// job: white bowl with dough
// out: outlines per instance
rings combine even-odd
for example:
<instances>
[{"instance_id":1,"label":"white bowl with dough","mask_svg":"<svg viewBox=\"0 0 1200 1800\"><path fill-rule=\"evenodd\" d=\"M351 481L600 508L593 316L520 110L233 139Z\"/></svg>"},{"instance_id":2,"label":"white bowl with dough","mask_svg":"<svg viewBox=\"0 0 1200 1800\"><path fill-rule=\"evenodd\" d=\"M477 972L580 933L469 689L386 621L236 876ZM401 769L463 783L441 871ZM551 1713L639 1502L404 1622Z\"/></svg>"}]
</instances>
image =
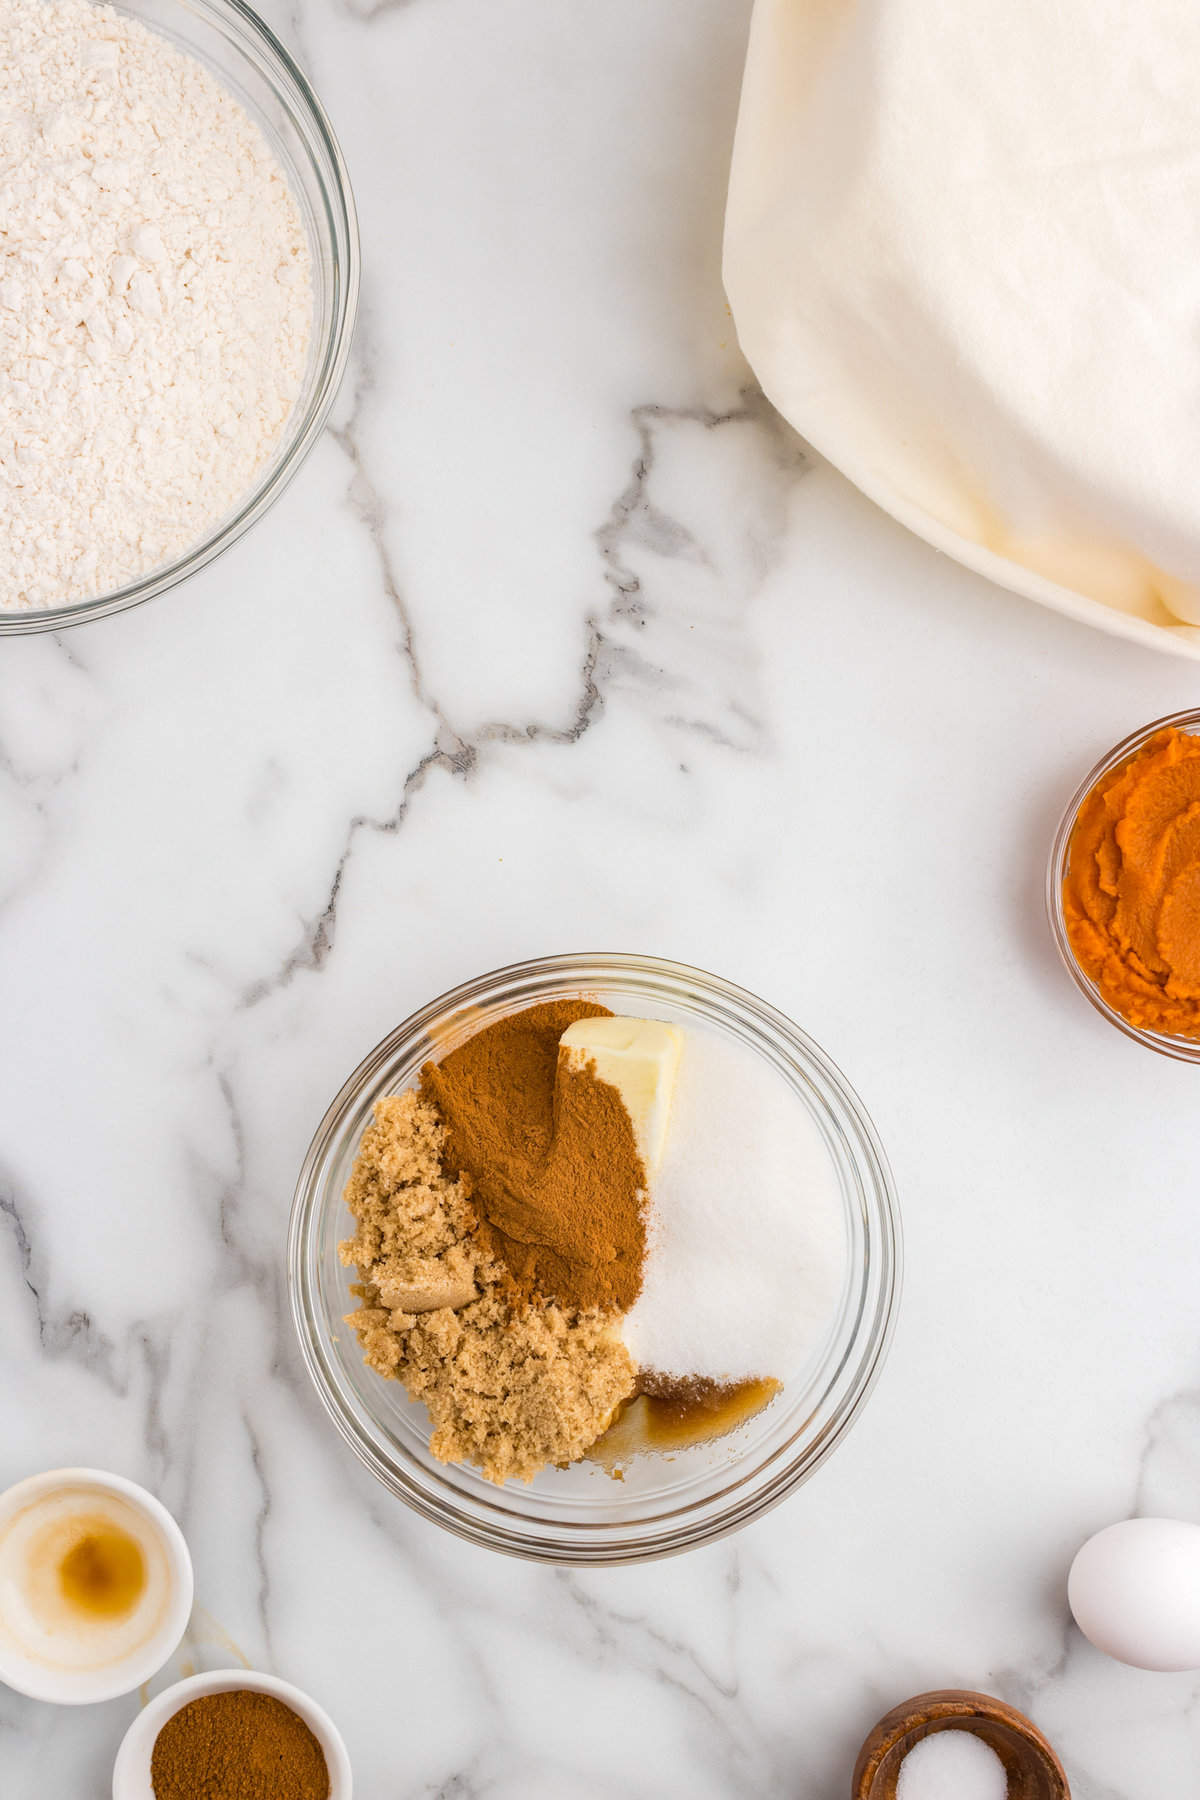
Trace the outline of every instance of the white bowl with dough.
<instances>
[{"instance_id":1,"label":"white bowl with dough","mask_svg":"<svg viewBox=\"0 0 1200 1800\"><path fill-rule=\"evenodd\" d=\"M809 0L755 0L724 228L724 277L739 341L767 396L803 437L874 502L937 549L1013 591L1109 633L1196 659L1200 651L1200 285L1200 13L1176 0L1065 0L1049 9L1038 0L965 0L950 10L902 0L818 7Z\"/></svg>"}]
</instances>

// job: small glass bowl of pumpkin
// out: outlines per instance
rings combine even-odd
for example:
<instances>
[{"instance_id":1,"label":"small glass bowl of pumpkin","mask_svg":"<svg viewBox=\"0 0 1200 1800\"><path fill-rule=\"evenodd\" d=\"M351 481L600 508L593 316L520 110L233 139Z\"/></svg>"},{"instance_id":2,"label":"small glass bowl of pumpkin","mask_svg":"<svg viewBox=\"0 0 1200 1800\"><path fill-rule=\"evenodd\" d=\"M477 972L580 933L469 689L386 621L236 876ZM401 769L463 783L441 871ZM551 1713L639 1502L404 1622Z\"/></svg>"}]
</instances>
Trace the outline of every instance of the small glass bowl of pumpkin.
<instances>
[{"instance_id":1,"label":"small glass bowl of pumpkin","mask_svg":"<svg viewBox=\"0 0 1200 1800\"><path fill-rule=\"evenodd\" d=\"M1200 711L1184 711L1156 720L1119 742L1084 778L1066 808L1053 843L1047 874L1047 906L1054 939L1070 976L1095 1009L1127 1036L1164 1055L1200 1063Z\"/></svg>"}]
</instances>

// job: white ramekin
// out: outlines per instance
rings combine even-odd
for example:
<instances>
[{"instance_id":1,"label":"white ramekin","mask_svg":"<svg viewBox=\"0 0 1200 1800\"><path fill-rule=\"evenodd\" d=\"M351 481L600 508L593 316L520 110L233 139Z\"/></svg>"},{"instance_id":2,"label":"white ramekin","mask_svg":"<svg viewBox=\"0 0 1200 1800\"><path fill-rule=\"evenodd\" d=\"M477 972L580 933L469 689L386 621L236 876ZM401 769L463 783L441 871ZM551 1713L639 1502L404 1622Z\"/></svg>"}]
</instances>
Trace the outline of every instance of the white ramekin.
<instances>
[{"instance_id":1,"label":"white ramekin","mask_svg":"<svg viewBox=\"0 0 1200 1800\"><path fill-rule=\"evenodd\" d=\"M167 1662L181 1640L191 1612L193 1595L193 1570L187 1546L175 1520L151 1493L125 1477L89 1468L61 1468L30 1477L0 1494L0 1531L21 1511L45 1496L65 1489L80 1488L117 1496L142 1515L163 1547L168 1573L168 1598L160 1623L152 1636L120 1659L95 1669L61 1669L26 1655L0 1633L0 1682L32 1698L67 1705L96 1703L131 1692L154 1675Z\"/></svg>"},{"instance_id":2,"label":"white ramekin","mask_svg":"<svg viewBox=\"0 0 1200 1800\"><path fill-rule=\"evenodd\" d=\"M191 1701L209 1694L246 1689L272 1696L291 1708L313 1732L324 1754L330 1778L330 1800L352 1800L351 1766L343 1739L327 1714L304 1692L277 1677L245 1669L227 1669L193 1676L168 1688L146 1706L132 1724L119 1749L113 1771L112 1800L155 1800L151 1779L151 1758L156 1739L169 1718Z\"/></svg>"}]
</instances>

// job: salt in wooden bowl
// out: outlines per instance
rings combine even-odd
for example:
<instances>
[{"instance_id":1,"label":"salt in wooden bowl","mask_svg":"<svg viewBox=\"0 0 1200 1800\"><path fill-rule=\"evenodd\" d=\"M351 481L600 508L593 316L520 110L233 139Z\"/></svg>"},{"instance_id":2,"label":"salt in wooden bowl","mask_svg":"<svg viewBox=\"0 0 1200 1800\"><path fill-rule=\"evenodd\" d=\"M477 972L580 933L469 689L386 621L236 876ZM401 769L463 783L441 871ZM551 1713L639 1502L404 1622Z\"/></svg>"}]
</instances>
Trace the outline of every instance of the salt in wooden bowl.
<instances>
[{"instance_id":1,"label":"salt in wooden bowl","mask_svg":"<svg viewBox=\"0 0 1200 1800\"><path fill-rule=\"evenodd\" d=\"M895 1800L901 1764L907 1754L921 1739L945 1730L966 1729L987 1743L1002 1761L1008 1777L1008 1800L1071 1800L1066 1775L1053 1748L1028 1718L996 1698L974 1691L945 1689L925 1692L891 1709L867 1735L855 1764L851 1790L852 1800Z\"/></svg>"}]
</instances>

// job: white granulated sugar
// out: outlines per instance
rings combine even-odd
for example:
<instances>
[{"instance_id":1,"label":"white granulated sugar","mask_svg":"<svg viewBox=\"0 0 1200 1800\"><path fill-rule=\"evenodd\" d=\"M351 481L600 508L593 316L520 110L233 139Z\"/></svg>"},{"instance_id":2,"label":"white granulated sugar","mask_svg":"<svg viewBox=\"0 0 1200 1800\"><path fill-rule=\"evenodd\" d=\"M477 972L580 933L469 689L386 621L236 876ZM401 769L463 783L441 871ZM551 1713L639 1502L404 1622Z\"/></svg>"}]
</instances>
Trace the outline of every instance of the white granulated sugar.
<instances>
[{"instance_id":1,"label":"white granulated sugar","mask_svg":"<svg viewBox=\"0 0 1200 1800\"><path fill-rule=\"evenodd\" d=\"M1006 1800L1009 1785L1004 1765L991 1746L973 1733L963 1729L946 1729L920 1740L902 1761L896 1790L897 1800Z\"/></svg>"},{"instance_id":2,"label":"white granulated sugar","mask_svg":"<svg viewBox=\"0 0 1200 1800\"><path fill-rule=\"evenodd\" d=\"M636 1362L659 1373L731 1381L756 1377L784 1379L799 1372L826 1337L841 1292L846 1263L846 1229L837 1172L819 1129L801 1100L761 1057L712 1031L687 1029L663 1161L651 1193L644 1288L625 1323L624 1337Z\"/></svg>"},{"instance_id":3,"label":"white granulated sugar","mask_svg":"<svg viewBox=\"0 0 1200 1800\"><path fill-rule=\"evenodd\" d=\"M50 606L105 593L179 556L232 509L270 459L301 385L313 310L308 246L298 206L259 129L206 68L139 23L91 0L0 0L0 545L0 606L12 610Z\"/></svg>"}]
</instances>

